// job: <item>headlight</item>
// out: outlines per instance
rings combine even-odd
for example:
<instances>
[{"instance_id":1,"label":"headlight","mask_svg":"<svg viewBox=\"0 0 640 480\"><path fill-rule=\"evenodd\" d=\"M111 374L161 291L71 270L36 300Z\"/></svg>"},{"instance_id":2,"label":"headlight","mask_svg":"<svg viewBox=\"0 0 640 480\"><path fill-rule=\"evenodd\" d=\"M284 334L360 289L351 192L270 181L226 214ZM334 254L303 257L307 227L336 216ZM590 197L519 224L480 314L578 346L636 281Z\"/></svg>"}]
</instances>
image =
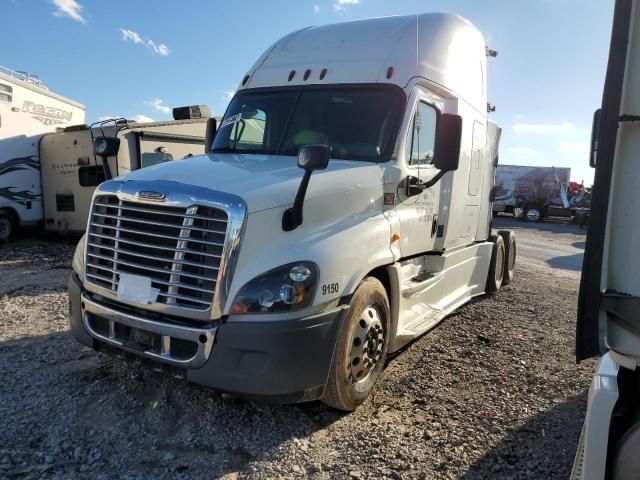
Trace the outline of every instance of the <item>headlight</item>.
<instances>
[{"instance_id":1,"label":"headlight","mask_svg":"<svg viewBox=\"0 0 640 480\"><path fill-rule=\"evenodd\" d=\"M270 313L285 312L305 307L312 302L318 276L318 268L313 262L295 262L269 271L252 280L241 288L234 301L231 308L231 314L256 313Z\"/></svg>"}]
</instances>

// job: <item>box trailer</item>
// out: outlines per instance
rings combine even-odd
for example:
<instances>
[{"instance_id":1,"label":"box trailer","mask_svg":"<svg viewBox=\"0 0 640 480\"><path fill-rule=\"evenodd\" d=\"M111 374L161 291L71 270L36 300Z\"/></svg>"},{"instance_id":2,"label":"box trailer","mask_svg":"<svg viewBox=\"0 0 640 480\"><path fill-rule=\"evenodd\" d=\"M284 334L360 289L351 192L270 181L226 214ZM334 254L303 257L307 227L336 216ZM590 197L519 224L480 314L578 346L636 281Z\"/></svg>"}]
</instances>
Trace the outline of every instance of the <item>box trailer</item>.
<instances>
[{"instance_id":1,"label":"box trailer","mask_svg":"<svg viewBox=\"0 0 640 480\"><path fill-rule=\"evenodd\" d=\"M61 132L45 135L40 139L39 146L44 207L44 227L46 231L64 234L84 233L86 227L92 195L96 187L106 179L104 164L93 152L93 138L98 135L106 135L119 139L120 147L116 156L108 157L109 171L115 176L125 175L132 171L168 161L202 153L207 120L210 115L209 109L200 105L189 118L171 121L144 123L139 123L118 119L101 122L92 127L84 126L68 128Z\"/></svg>"},{"instance_id":2,"label":"box trailer","mask_svg":"<svg viewBox=\"0 0 640 480\"><path fill-rule=\"evenodd\" d=\"M601 107L594 116L591 145L590 164L596 168L589 227L587 236L579 295L576 335L576 356L578 361L601 355L588 394L587 411L572 474L574 480L630 480L640 478L640 328L640 257L637 253L640 239L640 224L636 215L640 202L637 190L640 183L640 130L637 123L640 119L640 3L636 0L616 0L609 56Z\"/></svg>"},{"instance_id":3,"label":"box trailer","mask_svg":"<svg viewBox=\"0 0 640 480\"><path fill-rule=\"evenodd\" d=\"M16 227L35 225L42 221L43 215L42 194L40 176L40 161L38 151L38 144L42 135L72 125L83 124L85 120L85 107L81 104L50 91L37 76L0 67L0 241L8 239Z\"/></svg>"},{"instance_id":4,"label":"box trailer","mask_svg":"<svg viewBox=\"0 0 640 480\"><path fill-rule=\"evenodd\" d=\"M302 29L282 38L268 48L244 76L218 128L209 120L204 155L166 163L102 183L93 196L86 235L76 249L69 286L71 329L81 343L110 354L142 358L186 380L237 395L288 403L318 399L338 409L352 410L365 401L383 370L386 356L428 331L471 298L496 291L514 277L515 239L512 231L491 232L490 192L493 187L500 129L487 117L486 46L483 36L469 21L452 14L425 14L364 20ZM106 157L118 147L107 138L97 138L94 151Z\"/></svg>"},{"instance_id":5,"label":"box trailer","mask_svg":"<svg viewBox=\"0 0 640 480\"><path fill-rule=\"evenodd\" d=\"M522 218L528 221L541 221L544 217L553 216L567 216L566 209L570 208L567 188L570 178L570 168L510 165L504 165L498 164L496 172L496 186L494 193L493 213L499 213L522 214Z\"/></svg>"}]
</instances>

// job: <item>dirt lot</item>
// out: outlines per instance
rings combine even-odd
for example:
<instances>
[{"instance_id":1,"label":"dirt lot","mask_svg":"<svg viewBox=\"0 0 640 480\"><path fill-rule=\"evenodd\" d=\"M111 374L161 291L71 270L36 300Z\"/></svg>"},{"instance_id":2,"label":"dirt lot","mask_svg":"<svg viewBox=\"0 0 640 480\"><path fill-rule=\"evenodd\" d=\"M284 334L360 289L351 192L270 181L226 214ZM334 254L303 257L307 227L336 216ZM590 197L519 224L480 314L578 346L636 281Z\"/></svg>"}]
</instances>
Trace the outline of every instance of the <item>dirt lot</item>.
<instances>
[{"instance_id":1,"label":"dirt lot","mask_svg":"<svg viewBox=\"0 0 640 480\"><path fill-rule=\"evenodd\" d=\"M499 218L496 225L514 225L519 241L519 257L515 282L494 296L477 299L390 360L375 394L357 412L344 416L317 403L289 406L259 404L232 399L134 365L129 365L82 347L68 333L66 284L73 248L72 242L46 242L28 235L0 249L0 478L218 478L460 478L568 478L586 404L586 392L595 363L591 361L576 366L573 359L576 300L584 235L577 227L553 225L531 226Z\"/></svg>"}]
</instances>

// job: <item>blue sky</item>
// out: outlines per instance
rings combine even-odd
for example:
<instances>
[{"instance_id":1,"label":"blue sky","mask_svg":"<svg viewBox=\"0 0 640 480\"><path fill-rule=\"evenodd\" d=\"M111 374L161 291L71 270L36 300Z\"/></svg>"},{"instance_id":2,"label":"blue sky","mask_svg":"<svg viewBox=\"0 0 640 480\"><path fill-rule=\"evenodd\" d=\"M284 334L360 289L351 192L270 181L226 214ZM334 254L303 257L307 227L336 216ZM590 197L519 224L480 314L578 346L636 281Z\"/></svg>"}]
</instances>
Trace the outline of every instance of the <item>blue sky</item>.
<instances>
[{"instance_id":1,"label":"blue sky","mask_svg":"<svg viewBox=\"0 0 640 480\"><path fill-rule=\"evenodd\" d=\"M591 182L593 174L587 165L592 112L600 105L610 37L613 1L555 0L449 0L275 0L211 1L127 0L2 0L0 23L0 65L39 74L51 90L86 104L88 122L112 115L160 120L171 118L170 107L206 103L220 116L237 84L263 50L280 37L300 27L378 16L435 11L458 13L469 19L484 33L489 46L500 54L488 60L489 101L497 107L491 116L503 129L499 162L509 164L570 166L573 180Z\"/></svg>"}]
</instances>

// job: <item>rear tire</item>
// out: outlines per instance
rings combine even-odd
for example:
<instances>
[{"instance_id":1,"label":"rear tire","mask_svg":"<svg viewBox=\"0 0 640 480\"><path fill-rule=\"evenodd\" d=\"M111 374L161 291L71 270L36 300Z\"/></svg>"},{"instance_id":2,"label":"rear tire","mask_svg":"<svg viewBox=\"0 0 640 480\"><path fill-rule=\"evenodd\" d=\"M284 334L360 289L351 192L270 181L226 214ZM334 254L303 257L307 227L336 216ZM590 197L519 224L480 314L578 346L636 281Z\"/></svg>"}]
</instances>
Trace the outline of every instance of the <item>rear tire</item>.
<instances>
[{"instance_id":1,"label":"rear tire","mask_svg":"<svg viewBox=\"0 0 640 480\"><path fill-rule=\"evenodd\" d=\"M488 275L486 286L486 292L492 294L497 292L501 288L504 274L505 250L503 237L495 234L490 236L490 240L493 244L493 246Z\"/></svg>"},{"instance_id":2,"label":"rear tire","mask_svg":"<svg viewBox=\"0 0 640 480\"><path fill-rule=\"evenodd\" d=\"M4 211L0 211L0 243L10 240L15 231L16 222L13 216L8 212Z\"/></svg>"},{"instance_id":3,"label":"rear tire","mask_svg":"<svg viewBox=\"0 0 640 480\"><path fill-rule=\"evenodd\" d=\"M368 276L358 287L351 300L349 311L341 325L326 387L321 401L331 407L345 411L352 411L365 401L372 390L384 367L389 340L390 322L390 309L386 291L380 280Z\"/></svg>"},{"instance_id":4,"label":"rear tire","mask_svg":"<svg viewBox=\"0 0 640 480\"><path fill-rule=\"evenodd\" d=\"M543 212L542 208L536 205L528 205L524 208L523 215L523 219L528 222L535 223L541 222L543 218Z\"/></svg>"},{"instance_id":5,"label":"rear tire","mask_svg":"<svg viewBox=\"0 0 640 480\"><path fill-rule=\"evenodd\" d=\"M510 230L499 230L498 233L503 239L505 251L504 272L503 274L502 285L509 285L513 280L517 249L515 233Z\"/></svg>"}]
</instances>

